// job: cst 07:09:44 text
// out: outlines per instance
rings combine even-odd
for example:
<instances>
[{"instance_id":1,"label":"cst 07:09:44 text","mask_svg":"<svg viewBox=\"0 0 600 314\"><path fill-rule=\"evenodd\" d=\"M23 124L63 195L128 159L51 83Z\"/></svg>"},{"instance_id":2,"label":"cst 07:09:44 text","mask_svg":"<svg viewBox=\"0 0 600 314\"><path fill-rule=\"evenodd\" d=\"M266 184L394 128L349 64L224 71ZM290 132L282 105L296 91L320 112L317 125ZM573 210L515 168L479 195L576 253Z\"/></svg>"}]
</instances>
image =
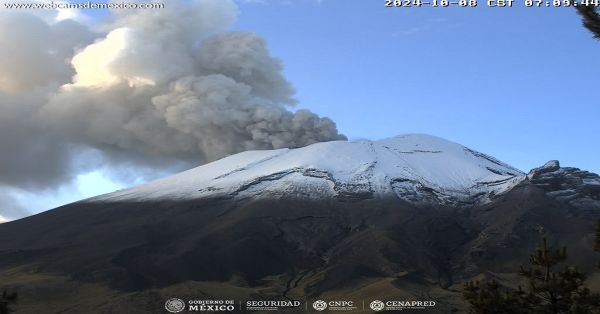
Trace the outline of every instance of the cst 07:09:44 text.
<instances>
[{"instance_id":1,"label":"cst 07:09:44 text","mask_svg":"<svg viewBox=\"0 0 600 314\"><path fill-rule=\"evenodd\" d=\"M419 7L423 6L442 7L456 6L463 7L478 7L478 0L385 0L385 7ZM522 3L525 7L566 7L589 6L600 6L600 0L523 0ZM483 0L488 7L511 7L515 4L516 0Z\"/></svg>"}]
</instances>

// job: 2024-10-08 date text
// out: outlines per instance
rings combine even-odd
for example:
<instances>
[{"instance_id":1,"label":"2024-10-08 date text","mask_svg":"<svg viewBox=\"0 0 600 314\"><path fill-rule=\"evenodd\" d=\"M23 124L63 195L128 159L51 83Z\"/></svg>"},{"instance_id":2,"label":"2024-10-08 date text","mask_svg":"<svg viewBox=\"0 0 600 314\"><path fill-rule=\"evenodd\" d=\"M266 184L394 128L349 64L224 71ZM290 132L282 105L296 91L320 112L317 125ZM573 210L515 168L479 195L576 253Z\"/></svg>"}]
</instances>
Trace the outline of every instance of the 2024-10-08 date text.
<instances>
[{"instance_id":1,"label":"2024-10-08 date text","mask_svg":"<svg viewBox=\"0 0 600 314\"><path fill-rule=\"evenodd\" d=\"M600 0L519 0L521 1L513 0L384 0L384 7L420 7L424 6L439 7L448 7L452 6L467 7L477 7L480 2L489 7L513 7L516 3L521 3L526 7L565 7L588 6L600 6Z\"/></svg>"}]
</instances>

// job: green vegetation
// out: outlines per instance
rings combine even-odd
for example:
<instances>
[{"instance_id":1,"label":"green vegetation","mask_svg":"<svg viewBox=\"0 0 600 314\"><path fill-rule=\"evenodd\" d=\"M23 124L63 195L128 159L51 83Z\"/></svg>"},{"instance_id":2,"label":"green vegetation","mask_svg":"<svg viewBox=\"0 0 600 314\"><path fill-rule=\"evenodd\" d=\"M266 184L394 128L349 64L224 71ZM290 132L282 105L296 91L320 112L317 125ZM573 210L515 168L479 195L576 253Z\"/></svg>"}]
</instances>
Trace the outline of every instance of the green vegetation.
<instances>
[{"instance_id":1,"label":"green vegetation","mask_svg":"<svg viewBox=\"0 0 600 314\"><path fill-rule=\"evenodd\" d=\"M583 21L583 25L593 34L596 39L600 39L600 12L599 14L600 7L591 5L580 5L576 7L578 12L582 17Z\"/></svg>"},{"instance_id":2,"label":"green vegetation","mask_svg":"<svg viewBox=\"0 0 600 314\"><path fill-rule=\"evenodd\" d=\"M518 314L522 313L539 314L600 314L600 294L592 292L585 285L586 275L575 267L571 266L565 266L560 270L556 270L558 265L564 263L567 256L567 251L566 247L556 250L549 247L545 238L542 242L530 256L529 262L530 268L520 267L519 276L527 283L525 287L519 286L516 290L503 287L495 281L482 284L478 282L466 282L463 294L464 298L470 305L469 314ZM596 229L596 241L594 249L600 253L600 221Z\"/></svg>"},{"instance_id":3,"label":"green vegetation","mask_svg":"<svg viewBox=\"0 0 600 314\"><path fill-rule=\"evenodd\" d=\"M10 293L6 292L8 291L3 291L1 295L0 296L0 314L7 314L13 312L11 305L17 303L18 299L18 296L16 292Z\"/></svg>"}]
</instances>

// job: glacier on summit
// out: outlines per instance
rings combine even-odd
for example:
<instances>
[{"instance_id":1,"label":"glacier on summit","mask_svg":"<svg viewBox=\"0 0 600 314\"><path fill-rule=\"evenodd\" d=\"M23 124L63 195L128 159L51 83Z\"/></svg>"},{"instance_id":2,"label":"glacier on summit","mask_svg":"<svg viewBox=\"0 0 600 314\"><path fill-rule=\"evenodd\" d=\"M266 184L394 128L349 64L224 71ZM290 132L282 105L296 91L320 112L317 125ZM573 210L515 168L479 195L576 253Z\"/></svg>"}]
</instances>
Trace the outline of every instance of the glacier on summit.
<instances>
[{"instance_id":1,"label":"glacier on summit","mask_svg":"<svg viewBox=\"0 0 600 314\"><path fill-rule=\"evenodd\" d=\"M187 200L201 198L287 197L326 198L332 197L347 200L371 198L396 197L414 203L446 203L451 204L480 201L501 193L523 180L526 176L523 172L491 157L442 138L421 134L409 134L376 141L363 140L353 141L335 141L318 143L300 148L242 152L187 171L132 188L122 190L90 199L85 202L160 200Z\"/></svg>"}]
</instances>

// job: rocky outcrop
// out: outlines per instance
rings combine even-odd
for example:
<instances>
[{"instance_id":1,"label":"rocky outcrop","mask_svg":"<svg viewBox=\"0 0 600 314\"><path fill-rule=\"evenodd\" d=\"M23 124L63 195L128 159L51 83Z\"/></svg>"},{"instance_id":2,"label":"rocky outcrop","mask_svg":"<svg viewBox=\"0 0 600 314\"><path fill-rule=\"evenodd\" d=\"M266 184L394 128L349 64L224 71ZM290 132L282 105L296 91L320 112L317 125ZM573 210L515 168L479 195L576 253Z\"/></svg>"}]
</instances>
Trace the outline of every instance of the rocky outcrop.
<instances>
[{"instance_id":1,"label":"rocky outcrop","mask_svg":"<svg viewBox=\"0 0 600 314\"><path fill-rule=\"evenodd\" d=\"M548 162L544 166L531 170L527 176L528 181L545 191L547 195L552 197L559 201L563 202L589 214L600 216L600 176L594 173L571 167L561 167L558 161L554 160Z\"/></svg>"}]
</instances>

